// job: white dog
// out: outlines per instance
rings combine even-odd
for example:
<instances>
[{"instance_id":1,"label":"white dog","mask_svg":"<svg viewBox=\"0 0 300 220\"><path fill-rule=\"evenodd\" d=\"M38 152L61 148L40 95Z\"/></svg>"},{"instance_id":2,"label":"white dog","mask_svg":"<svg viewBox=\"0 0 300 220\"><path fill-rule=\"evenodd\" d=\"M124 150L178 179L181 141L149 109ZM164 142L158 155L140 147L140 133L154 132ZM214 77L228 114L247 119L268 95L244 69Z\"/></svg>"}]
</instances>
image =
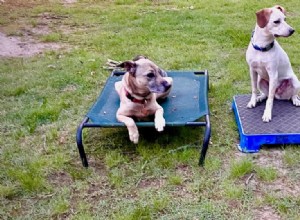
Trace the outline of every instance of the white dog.
<instances>
[{"instance_id":1,"label":"white dog","mask_svg":"<svg viewBox=\"0 0 300 220\"><path fill-rule=\"evenodd\" d=\"M272 115L273 102L274 98L279 99L291 100L295 106L300 106L300 101L298 97L298 94L300 90L300 83L293 71L288 57L286 53L275 39L277 37L286 37L290 36L294 33L294 29L285 22L285 11L283 7L279 6L275 6L273 7L260 10L256 13L257 23L246 53L246 59L250 69L250 73L252 90L252 94L251 99L247 106L249 108L255 107L257 103L267 98L266 105L262 119L265 123L271 121ZM257 96L257 88L258 88L261 94Z\"/></svg>"}]
</instances>

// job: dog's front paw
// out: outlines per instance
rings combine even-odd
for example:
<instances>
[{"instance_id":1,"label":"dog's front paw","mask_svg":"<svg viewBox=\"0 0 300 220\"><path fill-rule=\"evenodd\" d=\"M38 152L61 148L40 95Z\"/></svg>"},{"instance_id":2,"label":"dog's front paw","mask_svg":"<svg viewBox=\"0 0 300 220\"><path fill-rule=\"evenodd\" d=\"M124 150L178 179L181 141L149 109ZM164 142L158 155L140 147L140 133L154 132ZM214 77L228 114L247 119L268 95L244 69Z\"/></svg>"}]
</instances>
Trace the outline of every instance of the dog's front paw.
<instances>
[{"instance_id":1,"label":"dog's front paw","mask_svg":"<svg viewBox=\"0 0 300 220\"><path fill-rule=\"evenodd\" d=\"M165 119L163 118L155 118L155 127L159 133L160 132L163 131L165 126Z\"/></svg>"},{"instance_id":2,"label":"dog's front paw","mask_svg":"<svg viewBox=\"0 0 300 220\"><path fill-rule=\"evenodd\" d=\"M252 108L256 107L256 103L257 103L255 99L254 101L252 100L247 104L247 108Z\"/></svg>"},{"instance_id":3,"label":"dog's front paw","mask_svg":"<svg viewBox=\"0 0 300 220\"><path fill-rule=\"evenodd\" d=\"M257 98L256 94L252 94L251 97L251 98L248 104L247 103L247 108L252 108L256 107L257 101L257 99L256 96Z\"/></svg>"},{"instance_id":4,"label":"dog's front paw","mask_svg":"<svg viewBox=\"0 0 300 220\"><path fill-rule=\"evenodd\" d=\"M299 95L294 95L292 98L293 105L298 106L300 106L300 100L298 96Z\"/></svg>"},{"instance_id":5,"label":"dog's front paw","mask_svg":"<svg viewBox=\"0 0 300 220\"><path fill-rule=\"evenodd\" d=\"M265 109L263 116L262 117L263 122L270 122L272 118L272 115L270 111L266 111Z\"/></svg>"},{"instance_id":6,"label":"dog's front paw","mask_svg":"<svg viewBox=\"0 0 300 220\"><path fill-rule=\"evenodd\" d=\"M130 132L129 135L130 140L135 144L138 144L139 136L139 132L137 131L133 132Z\"/></svg>"}]
</instances>

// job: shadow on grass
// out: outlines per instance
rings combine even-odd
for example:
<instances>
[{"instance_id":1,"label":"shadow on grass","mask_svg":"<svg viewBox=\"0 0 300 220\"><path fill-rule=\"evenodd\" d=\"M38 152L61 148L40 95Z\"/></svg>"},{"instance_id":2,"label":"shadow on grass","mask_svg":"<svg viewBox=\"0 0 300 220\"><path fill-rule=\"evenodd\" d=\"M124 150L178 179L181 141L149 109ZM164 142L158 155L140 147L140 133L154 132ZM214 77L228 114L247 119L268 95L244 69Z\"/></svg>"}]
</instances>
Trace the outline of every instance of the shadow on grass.
<instances>
[{"instance_id":1,"label":"shadow on grass","mask_svg":"<svg viewBox=\"0 0 300 220\"><path fill-rule=\"evenodd\" d=\"M131 160L137 160L141 157L146 160L152 158L164 157L164 155L185 151L190 148L199 150L202 146L202 141L204 129L203 128L183 127L167 127L163 132L159 133L153 128L139 128L140 137L137 145L130 142L127 129L125 128L107 128L85 129L87 130L84 135L84 144L88 157L105 158L105 156L111 152L116 150ZM197 164L197 159L195 159L194 164Z\"/></svg>"}]
</instances>

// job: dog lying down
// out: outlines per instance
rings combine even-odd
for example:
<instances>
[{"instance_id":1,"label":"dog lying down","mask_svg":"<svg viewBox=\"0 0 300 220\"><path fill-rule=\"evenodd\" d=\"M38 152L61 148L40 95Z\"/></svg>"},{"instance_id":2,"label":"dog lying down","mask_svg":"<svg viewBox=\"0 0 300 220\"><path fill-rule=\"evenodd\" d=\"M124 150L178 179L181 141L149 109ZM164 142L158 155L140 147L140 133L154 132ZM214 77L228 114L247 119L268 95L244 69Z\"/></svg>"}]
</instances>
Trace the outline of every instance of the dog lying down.
<instances>
[{"instance_id":1,"label":"dog lying down","mask_svg":"<svg viewBox=\"0 0 300 220\"><path fill-rule=\"evenodd\" d=\"M171 90L173 79L167 76L166 72L159 68L155 63L143 56L138 56L132 60L121 63L117 66L124 68L126 71L121 81L115 83L115 88L120 98L120 106L116 114L117 120L124 123L128 130L130 140L137 145L139 138L139 133L133 117L140 119L145 118L154 114L154 121L155 127L159 132L163 131L165 124L165 120L163 116L164 111L162 107L157 103L157 99L162 99L167 97Z\"/></svg>"},{"instance_id":2,"label":"dog lying down","mask_svg":"<svg viewBox=\"0 0 300 220\"><path fill-rule=\"evenodd\" d=\"M293 71L288 57L286 53L275 39L277 37L289 37L294 33L294 29L286 23L285 18L286 13L283 7L279 6L273 6L275 7L262 9L256 13L257 21L251 40L246 53L246 59L249 66L251 79L252 95L247 107L251 108L255 107L257 103L267 98L266 105L262 119L265 123L271 121L272 115L273 102L274 98L279 99L291 100L295 106L300 106L300 101L298 95L300 88L300 83ZM257 87L261 93L257 96Z\"/></svg>"}]
</instances>

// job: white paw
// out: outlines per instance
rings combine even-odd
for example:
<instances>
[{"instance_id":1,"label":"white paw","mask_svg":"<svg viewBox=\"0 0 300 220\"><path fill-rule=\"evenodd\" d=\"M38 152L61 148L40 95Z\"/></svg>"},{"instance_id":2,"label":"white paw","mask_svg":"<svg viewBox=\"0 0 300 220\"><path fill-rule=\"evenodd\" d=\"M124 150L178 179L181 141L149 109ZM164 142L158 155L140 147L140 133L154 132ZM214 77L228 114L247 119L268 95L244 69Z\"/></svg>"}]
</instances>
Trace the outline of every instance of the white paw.
<instances>
[{"instance_id":1,"label":"white paw","mask_svg":"<svg viewBox=\"0 0 300 220\"><path fill-rule=\"evenodd\" d=\"M256 107L256 100L253 101L252 99L247 105L247 108L252 108Z\"/></svg>"},{"instance_id":2,"label":"white paw","mask_svg":"<svg viewBox=\"0 0 300 220\"><path fill-rule=\"evenodd\" d=\"M130 140L135 144L137 144L139 139L139 132L137 131L133 132L130 132L129 135Z\"/></svg>"},{"instance_id":3,"label":"white paw","mask_svg":"<svg viewBox=\"0 0 300 220\"><path fill-rule=\"evenodd\" d=\"M156 130L160 132L164 130L165 124L165 120L162 116L162 118L155 118L155 128L158 129Z\"/></svg>"},{"instance_id":4,"label":"white paw","mask_svg":"<svg viewBox=\"0 0 300 220\"><path fill-rule=\"evenodd\" d=\"M257 101L257 95L253 93L252 92L251 98L248 104L247 103L247 108L252 108L256 107Z\"/></svg>"},{"instance_id":5,"label":"white paw","mask_svg":"<svg viewBox=\"0 0 300 220\"><path fill-rule=\"evenodd\" d=\"M256 100L257 102L261 102L267 98L267 96L263 94L262 94L258 96Z\"/></svg>"},{"instance_id":6,"label":"white paw","mask_svg":"<svg viewBox=\"0 0 300 220\"><path fill-rule=\"evenodd\" d=\"M298 96L298 95L294 96L292 98L293 105L298 106L300 106L300 100Z\"/></svg>"},{"instance_id":7,"label":"white paw","mask_svg":"<svg viewBox=\"0 0 300 220\"><path fill-rule=\"evenodd\" d=\"M272 118L271 112L267 111L265 111L262 117L263 122L270 122Z\"/></svg>"}]
</instances>

